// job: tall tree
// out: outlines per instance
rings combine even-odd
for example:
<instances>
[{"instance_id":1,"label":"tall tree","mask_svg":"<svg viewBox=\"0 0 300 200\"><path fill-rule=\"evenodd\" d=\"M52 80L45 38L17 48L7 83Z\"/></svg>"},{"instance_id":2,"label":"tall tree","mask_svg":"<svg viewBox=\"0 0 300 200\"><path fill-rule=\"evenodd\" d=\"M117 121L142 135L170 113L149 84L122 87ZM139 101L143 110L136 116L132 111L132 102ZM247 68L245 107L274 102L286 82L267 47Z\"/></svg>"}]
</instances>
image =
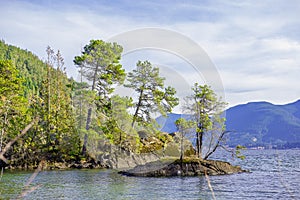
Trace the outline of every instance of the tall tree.
<instances>
[{"instance_id":1,"label":"tall tree","mask_svg":"<svg viewBox=\"0 0 300 200\"><path fill-rule=\"evenodd\" d=\"M159 112L164 115L169 112L171 112L174 107L178 105L179 99L175 96L176 92L174 88L170 87L164 88L164 82L165 78L159 76L159 67L153 67L149 61L138 61L136 65L138 67L131 72L130 72L127 79L129 83L124 86L134 89L138 96L137 95L138 100L135 104L135 110L132 121L132 127L134 127L135 122L139 122L146 123L151 119L150 114L154 112Z\"/></svg>"},{"instance_id":2,"label":"tall tree","mask_svg":"<svg viewBox=\"0 0 300 200\"><path fill-rule=\"evenodd\" d=\"M70 79L71 83L70 82L69 87L71 88L72 94L71 92L72 98L72 105L74 109L76 117L76 124L79 129L83 129L84 128L83 126L84 122L86 119L88 109L88 105L92 103L93 101L90 100L93 99L93 95L92 91L88 89L89 87L88 83L84 82L77 82L72 79ZM87 102L91 101L90 103Z\"/></svg>"},{"instance_id":3,"label":"tall tree","mask_svg":"<svg viewBox=\"0 0 300 200\"><path fill-rule=\"evenodd\" d=\"M212 139L214 132L224 132L225 126L225 119L222 115L224 108L225 110L226 103L221 100L208 85L200 85L197 83L195 83L193 89L192 87L193 95L186 97L186 104L184 109L193 115L193 119L196 124L196 140L197 154L199 158L202 158L203 144L203 138L205 133L210 135ZM212 144L210 141L210 147Z\"/></svg>"},{"instance_id":4,"label":"tall tree","mask_svg":"<svg viewBox=\"0 0 300 200\"><path fill-rule=\"evenodd\" d=\"M26 115L28 108L28 104L24 96L24 86L22 85L24 81L19 75L18 71L11 61L6 61L0 60L0 152L2 151L2 147L6 145L9 141L16 137L22 129L25 124L30 120L30 116Z\"/></svg>"},{"instance_id":5,"label":"tall tree","mask_svg":"<svg viewBox=\"0 0 300 200\"><path fill-rule=\"evenodd\" d=\"M53 97L54 95L53 101L53 105L54 109L52 111L54 115L53 124L54 148L57 153L56 158L59 159L60 157L64 159L78 155L78 151L80 146L80 141L77 129L76 129L74 112L73 111L71 101L71 89L72 88L68 87L69 80L67 79L64 64L64 60L59 50L58 50L54 57L54 63L55 63L53 67L57 69L52 72L55 72L55 84L53 84L54 88Z\"/></svg>"},{"instance_id":6,"label":"tall tree","mask_svg":"<svg viewBox=\"0 0 300 200\"><path fill-rule=\"evenodd\" d=\"M101 129L104 134L110 141L112 143L119 146L121 148L129 150L133 150L135 148L131 148L135 142L132 141L133 138L138 138L137 132L133 129L132 128L130 124L131 122L131 116L128 112L128 108L132 107L132 99L127 97L120 97L119 95L115 95L111 97L111 99L112 105L110 117L105 119L101 124ZM131 143L130 145L126 144L125 143L127 139L131 139Z\"/></svg>"},{"instance_id":7,"label":"tall tree","mask_svg":"<svg viewBox=\"0 0 300 200\"><path fill-rule=\"evenodd\" d=\"M29 52L13 46L7 45L1 41L0 44L0 59L12 59L0 61L0 144L0 149L10 141L18 136L20 132L28 123L34 119L39 119L22 138L22 140L13 140L15 141L11 148L7 151L5 156L11 161L9 165L16 166L33 166L42 159L53 159L60 160L76 159L81 149L80 139L74 124L74 118L70 95L71 93L68 80L63 67L63 60L59 51L56 55L50 47L47 48L47 58L46 62L39 60L38 57Z\"/></svg>"},{"instance_id":8,"label":"tall tree","mask_svg":"<svg viewBox=\"0 0 300 200\"><path fill-rule=\"evenodd\" d=\"M71 94L71 88L68 87L69 83L65 71L63 58L59 50L56 54L50 47L47 47L47 78L45 78L41 88L41 92L39 96L40 100L36 98L35 109L36 113L41 116L41 120L38 131L44 157L48 160L52 160L61 161L62 159L67 160L71 157L78 156L78 150L80 146L80 139L75 124L75 118L72 107ZM39 107L38 103L39 101L43 102Z\"/></svg>"},{"instance_id":9,"label":"tall tree","mask_svg":"<svg viewBox=\"0 0 300 200\"><path fill-rule=\"evenodd\" d=\"M87 80L91 82L91 91L97 91L98 95L98 103L102 109L102 105L107 108L111 105L107 99L108 95L112 93L114 84L123 82L125 77L125 72L119 62L123 48L116 43L111 43L100 40L91 40L89 44L85 46L81 56L76 56L74 60L75 65L79 66L81 70L80 72ZM92 110L92 105L90 105L87 115L86 126L86 130L90 129ZM84 137L84 142L82 152L84 154L86 154L86 148L88 136L86 133Z\"/></svg>"}]
</instances>

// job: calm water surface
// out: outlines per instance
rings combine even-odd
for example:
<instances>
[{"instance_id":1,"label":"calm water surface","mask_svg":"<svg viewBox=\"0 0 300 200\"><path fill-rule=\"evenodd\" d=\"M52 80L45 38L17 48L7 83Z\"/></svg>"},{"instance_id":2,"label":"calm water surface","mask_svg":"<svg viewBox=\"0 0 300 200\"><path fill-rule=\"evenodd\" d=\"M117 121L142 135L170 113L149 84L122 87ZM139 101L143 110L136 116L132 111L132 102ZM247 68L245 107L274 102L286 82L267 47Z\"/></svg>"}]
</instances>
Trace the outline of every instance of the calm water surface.
<instances>
[{"instance_id":1,"label":"calm water surface","mask_svg":"<svg viewBox=\"0 0 300 200\"><path fill-rule=\"evenodd\" d=\"M137 199L135 200L145 199L215 199L226 199L300 199L300 150L248 150L243 152L247 159L243 161L237 160L233 160L230 156L224 157L223 153L216 153L215 158L229 161L231 163L240 165L245 169L249 169L252 173L244 173L231 175L213 176L208 177L213 193L208 186L208 180L204 177L188 177L154 178L128 177L119 175L115 170L80 170L58 171L44 171L39 173L30 185L38 187L23 198L26 199L123 199ZM16 199L22 192L25 185L32 173L23 171L19 172L13 172L5 171L0 184L0 199Z\"/></svg>"}]
</instances>

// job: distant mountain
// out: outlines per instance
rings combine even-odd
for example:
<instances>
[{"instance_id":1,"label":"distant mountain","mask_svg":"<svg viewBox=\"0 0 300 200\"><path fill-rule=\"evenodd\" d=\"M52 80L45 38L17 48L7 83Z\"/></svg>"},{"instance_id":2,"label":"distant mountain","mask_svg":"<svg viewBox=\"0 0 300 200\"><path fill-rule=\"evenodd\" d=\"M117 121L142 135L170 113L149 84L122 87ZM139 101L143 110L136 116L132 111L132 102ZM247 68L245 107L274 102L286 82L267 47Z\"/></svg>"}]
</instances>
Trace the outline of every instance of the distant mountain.
<instances>
[{"instance_id":1,"label":"distant mountain","mask_svg":"<svg viewBox=\"0 0 300 200\"><path fill-rule=\"evenodd\" d=\"M232 130L237 132L230 133L229 142L231 145L242 144L248 146L256 146L269 144L272 145L280 145L288 143L300 142L300 100L293 103L284 105L276 105L266 102L254 102L242 105L239 105L231 108L226 111L226 117L227 119L226 124L227 130Z\"/></svg>"},{"instance_id":2,"label":"distant mountain","mask_svg":"<svg viewBox=\"0 0 300 200\"><path fill-rule=\"evenodd\" d=\"M168 117L161 116L157 118L156 117L156 122L160 125L161 131L169 133L172 133L177 131L177 129L175 125L175 121L180 118L190 119L190 116L185 114L180 114L170 113L166 116Z\"/></svg>"},{"instance_id":3,"label":"distant mountain","mask_svg":"<svg viewBox=\"0 0 300 200\"><path fill-rule=\"evenodd\" d=\"M233 146L239 144L247 146L279 146L296 143L300 144L300 100L296 101L296 102L284 105L276 105L266 102L253 102L241 105L234 106L226 111L226 117L227 119L226 124L227 130L234 131L228 134L228 145ZM188 118L188 115L175 114L171 113L168 118L160 117L157 118L157 122L162 126L161 130L167 132L176 132L176 127L174 123L180 117Z\"/></svg>"}]
</instances>

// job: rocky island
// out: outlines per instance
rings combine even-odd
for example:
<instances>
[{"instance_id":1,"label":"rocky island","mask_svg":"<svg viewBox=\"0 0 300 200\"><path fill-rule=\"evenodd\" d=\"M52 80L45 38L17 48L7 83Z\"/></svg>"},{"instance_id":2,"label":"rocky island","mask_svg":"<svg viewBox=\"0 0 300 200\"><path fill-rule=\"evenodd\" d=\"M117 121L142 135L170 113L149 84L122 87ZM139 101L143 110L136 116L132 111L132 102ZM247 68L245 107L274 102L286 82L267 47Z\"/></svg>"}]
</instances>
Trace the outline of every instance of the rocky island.
<instances>
[{"instance_id":1,"label":"rocky island","mask_svg":"<svg viewBox=\"0 0 300 200\"><path fill-rule=\"evenodd\" d=\"M154 137L150 137L146 139L142 139L144 144L147 148L147 152L141 154L137 154L127 151L118 149L118 148L111 146L102 147L102 149L109 149L109 151L114 153L106 153L97 155L96 158L102 165L108 168L119 170L119 174L130 176L153 177L185 176L214 175L221 175L246 172L250 172L248 170L244 170L239 166L233 166L228 162L217 160L208 160L199 158L195 155L195 151L192 144L188 139L184 139L184 158L180 159L181 155L181 149L179 133L174 133L171 136L164 132L164 136L169 138L164 143Z\"/></svg>"},{"instance_id":2,"label":"rocky island","mask_svg":"<svg viewBox=\"0 0 300 200\"><path fill-rule=\"evenodd\" d=\"M220 175L231 174L235 173L248 172L247 170L243 170L240 166L233 166L227 162L215 160L203 160L196 158L188 158L181 161L180 159L165 159L152 162L148 163L144 165L139 165L129 170L121 171L118 173L125 175L131 176L154 177L159 177L164 176L162 177L173 176L187 176L210 175Z\"/></svg>"}]
</instances>

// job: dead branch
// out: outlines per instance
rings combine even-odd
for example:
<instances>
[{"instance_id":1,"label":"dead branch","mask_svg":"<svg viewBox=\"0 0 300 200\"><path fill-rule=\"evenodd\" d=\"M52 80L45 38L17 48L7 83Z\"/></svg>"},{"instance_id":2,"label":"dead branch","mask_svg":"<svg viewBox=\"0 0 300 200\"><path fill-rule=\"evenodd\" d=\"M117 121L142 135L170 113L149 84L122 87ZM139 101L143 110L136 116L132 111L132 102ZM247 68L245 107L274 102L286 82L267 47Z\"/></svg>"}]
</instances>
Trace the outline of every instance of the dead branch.
<instances>
[{"instance_id":1,"label":"dead branch","mask_svg":"<svg viewBox=\"0 0 300 200\"><path fill-rule=\"evenodd\" d=\"M8 161L4 156L4 155L9 148L19 139L27 133L30 129L39 119L38 117L36 118L22 130L20 134L14 138L14 139L7 143L2 152L0 152L0 159L4 161L6 163L8 163Z\"/></svg>"},{"instance_id":2,"label":"dead branch","mask_svg":"<svg viewBox=\"0 0 300 200\"><path fill-rule=\"evenodd\" d=\"M219 137L217 142L212 151L207 154L204 158L204 160L208 159L209 156L213 154L220 145L220 141L221 141L225 134L230 132L232 131L223 131Z\"/></svg>"}]
</instances>

